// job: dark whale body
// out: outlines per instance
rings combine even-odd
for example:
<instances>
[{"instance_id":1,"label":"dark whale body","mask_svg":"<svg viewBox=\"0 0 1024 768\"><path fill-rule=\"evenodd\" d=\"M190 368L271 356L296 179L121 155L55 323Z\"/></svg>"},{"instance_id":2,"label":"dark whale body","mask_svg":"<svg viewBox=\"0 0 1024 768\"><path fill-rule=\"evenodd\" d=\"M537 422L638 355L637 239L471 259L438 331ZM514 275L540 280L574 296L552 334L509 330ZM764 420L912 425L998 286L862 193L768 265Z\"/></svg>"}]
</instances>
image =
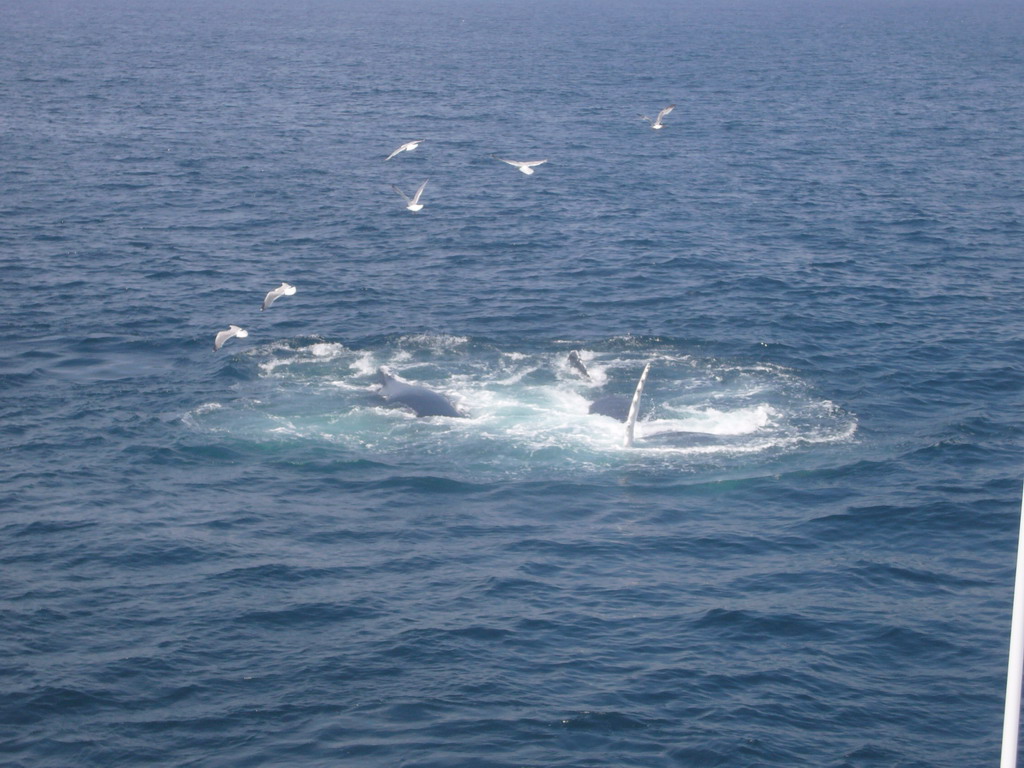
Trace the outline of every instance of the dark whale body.
<instances>
[{"instance_id":1,"label":"dark whale body","mask_svg":"<svg viewBox=\"0 0 1024 768\"><path fill-rule=\"evenodd\" d=\"M615 419L626 424L628 419L631 402L630 397L615 395L606 395L592 402L589 408L589 413L607 416ZM572 369L587 381L592 381L591 376L583 363L577 350L573 350L568 353L567 362Z\"/></svg>"},{"instance_id":2,"label":"dark whale body","mask_svg":"<svg viewBox=\"0 0 1024 768\"><path fill-rule=\"evenodd\" d=\"M627 422L631 402L630 398L622 396L613 395L609 395L600 398L592 403L589 408L589 413L603 415L613 418L623 423Z\"/></svg>"},{"instance_id":3,"label":"dark whale body","mask_svg":"<svg viewBox=\"0 0 1024 768\"><path fill-rule=\"evenodd\" d=\"M381 386L379 393L388 403L398 403L405 406L414 412L417 417L440 416L463 418L463 414L459 413L448 399L443 396L424 387L403 382L383 369L378 369L378 382Z\"/></svg>"},{"instance_id":4,"label":"dark whale body","mask_svg":"<svg viewBox=\"0 0 1024 768\"><path fill-rule=\"evenodd\" d=\"M577 350L573 350L569 352L567 361L569 365L581 375L585 379L589 381L591 378L588 371L583 363Z\"/></svg>"}]
</instances>

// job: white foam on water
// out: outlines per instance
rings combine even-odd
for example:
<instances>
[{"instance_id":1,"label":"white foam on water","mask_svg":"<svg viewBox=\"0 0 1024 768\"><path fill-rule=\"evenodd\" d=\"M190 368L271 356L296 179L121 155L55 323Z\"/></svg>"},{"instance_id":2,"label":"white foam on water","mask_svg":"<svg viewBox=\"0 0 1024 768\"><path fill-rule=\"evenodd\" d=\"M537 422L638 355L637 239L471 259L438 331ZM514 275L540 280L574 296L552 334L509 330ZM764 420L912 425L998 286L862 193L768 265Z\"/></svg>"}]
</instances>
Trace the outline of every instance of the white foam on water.
<instances>
[{"instance_id":1,"label":"white foam on water","mask_svg":"<svg viewBox=\"0 0 1024 768\"><path fill-rule=\"evenodd\" d=\"M368 393L374 391L375 387L368 386L365 382L346 379L333 379L324 381L322 388L326 393L332 390L341 390L347 392L364 392Z\"/></svg>"},{"instance_id":2,"label":"white foam on water","mask_svg":"<svg viewBox=\"0 0 1024 768\"><path fill-rule=\"evenodd\" d=\"M271 434L280 435L284 435L300 437L305 436L303 432L295 427L292 423L287 422L275 427L273 427L269 430Z\"/></svg>"},{"instance_id":3,"label":"white foam on water","mask_svg":"<svg viewBox=\"0 0 1024 768\"><path fill-rule=\"evenodd\" d=\"M412 334L403 336L399 339L399 343L404 346L422 347L433 350L440 351L448 351L469 343L470 339L463 336L439 334L440 335L424 334Z\"/></svg>"},{"instance_id":4,"label":"white foam on water","mask_svg":"<svg viewBox=\"0 0 1024 768\"><path fill-rule=\"evenodd\" d=\"M321 361L335 360L351 354L349 350L341 343L321 341L298 346L286 341L255 347L247 353L252 357L263 357L269 353L274 356L257 364L262 375L268 376L274 373L278 368L287 367L310 362L314 360Z\"/></svg>"},{"instance_id":5,"label":"white foam on water","mask_svg":"<svg viewBox=\"0 0 1024 768\"><path fill-rule=\"evenodd\" d=\"M350 365L355 374L361 376L369 376L376 372L378 367L374 353L365 351L357 354L357 355Z\"/></svg>"},{"instance_id":6,"label":"white foam on water","mask_svg":"<svg viewBox=\"0 0 1024 768\"><path fill-rule=\"evenodd\" d=\"M527 377L537 369L532 368L523 367L510 371L504 378L495 378L489 383L493 386L507 387L521 383ZM460 381L471 379L471 375L467 375L462 377L459 377ZM498 373L504 373L504 371Z\"/></svg>"},{"instance_id":7,"label":"white foam on water","mask_svg":"<svg viewBox=\"0 0 1024 768\"><path fill-rule=\"evenodd\" d=\"M774 408L766 403L762 403L752 406L739 408L731 411L712 407L689 409L669 406L665 409L677 415L674 419L653 421L648 424L648 431L653 432L657 431L656 426L662 426L667 429L716 435L739 435L750 434L769 425L777 414Z\"/></svg>"},{"instance_id":8,"label":"white foam on water","mask_svg":"<svg viewBox=\"0 0 1024 768\"><path fill-rule=\"evenodd\" d=\"M413 459L436 463L438 473L468 466L478 473L508 473L600 471L657 456L659 466L691 471L697 463L743 463L853 439L857 420L827 399L818 398L790 370L760 363L747 366L640 348L613 352L579 349L593 380L585 381L566 364L567 351L528 352L473 347L465 337L410 335L381 348L359 350L331 341L276 343L254 350L262 383L242 382L233 385L235 397L195 407L182 420L188 429L255 442L317 441L362 458ZM375 373L380 366L390 367L397 375L447 396L467 418L417 417L405 408L384 403L376 393ZM632 448L623 448L624 425L616 420L587 412L592 401L609 393L628 398L646 361L654 360Z\"/></svg>"},{"instance_id":9,"label":"white foam on water","mask_svg":"<svg viewBox=\"0 0 1024 768\"><path fill-rule=\"evenodd\" d=\"M323 342L311 345L308 349L314 357L333 359L349 351L341 343L333 343Z\"/></svg>"}]
</instances>

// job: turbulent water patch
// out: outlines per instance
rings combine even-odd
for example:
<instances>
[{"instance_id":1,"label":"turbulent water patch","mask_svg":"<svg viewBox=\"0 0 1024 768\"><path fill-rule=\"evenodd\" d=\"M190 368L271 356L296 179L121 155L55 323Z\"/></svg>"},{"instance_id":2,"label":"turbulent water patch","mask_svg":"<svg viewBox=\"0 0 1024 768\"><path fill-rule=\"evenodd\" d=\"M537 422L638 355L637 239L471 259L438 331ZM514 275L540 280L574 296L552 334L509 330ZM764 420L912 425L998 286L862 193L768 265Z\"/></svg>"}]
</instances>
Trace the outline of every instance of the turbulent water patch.
<instances>
[{"instance_id":1,"label":"turbulent water patch","mask_svg":"<svg viewBox=\"0 0 1024 768\"><path fill-rule=\"evenodd\" d=\"M567 362L567 348L557 343L541 349L508 349L459 337L400 336L363 348L320 339L284 340L239 352L225 366L249 368L254 374L226 388L223 402L199 404L183 417L188 428L215 441L223 439L263 445L309 441L332 445L349 459L427 462L437 474L464 477L499 475L537 476L608 469L628 464L686 471L735 469L821 446L850 440L856 432L857 418L812 391L810 386L784 367L700 358L664 342L623 345L614 341L579 346L590 378L586 379ZM447 396L468 419L417 418L410 410L385 403L377 393L374 373L381 365L400 373L405 379ZM588 412L590 403L602 396L630 396L645 363L652 362L652 370L641 406L634 447L623 448L624 425L616 419Z\"/></svg>"}]
</instances>

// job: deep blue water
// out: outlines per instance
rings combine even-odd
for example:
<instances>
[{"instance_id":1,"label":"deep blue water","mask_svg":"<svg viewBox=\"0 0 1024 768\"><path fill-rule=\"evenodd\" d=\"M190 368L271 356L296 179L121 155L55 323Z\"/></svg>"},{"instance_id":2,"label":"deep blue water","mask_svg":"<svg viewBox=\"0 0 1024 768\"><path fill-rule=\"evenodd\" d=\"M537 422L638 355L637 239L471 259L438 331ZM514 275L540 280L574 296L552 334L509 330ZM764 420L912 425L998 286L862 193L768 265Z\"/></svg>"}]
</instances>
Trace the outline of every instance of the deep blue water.
<instances>
[{"instance_id":1,"label":"deep blue water","mask_svg":"<svg viewBox=\"0 0 1024 768\"><path fill-rule=\"evenodd\" d=\"M12 766L971 766L997 761L1022 472L1024 213L1024 16L1015 2L594 2L519 0L60 3L0 0L0 763ZM375 396L374 373L380 365L449 396L469 419L416 418ZM622 448L622 424L586 411L596 396L630 393L645 362L653 362L633 449ZM391 184L410 192L429 178L420 213L407 212ZM299 290L261 314L262 295L284 280ZM232 322L251 332L213 352L213 335ZM548 161L528 177L490 156ZM594 378L584 382L565 362L579 348ZM677 104L658 132L637 117ZM385 162L393 148L415 138L424 144Z\"/></svg>"}]
</instances>

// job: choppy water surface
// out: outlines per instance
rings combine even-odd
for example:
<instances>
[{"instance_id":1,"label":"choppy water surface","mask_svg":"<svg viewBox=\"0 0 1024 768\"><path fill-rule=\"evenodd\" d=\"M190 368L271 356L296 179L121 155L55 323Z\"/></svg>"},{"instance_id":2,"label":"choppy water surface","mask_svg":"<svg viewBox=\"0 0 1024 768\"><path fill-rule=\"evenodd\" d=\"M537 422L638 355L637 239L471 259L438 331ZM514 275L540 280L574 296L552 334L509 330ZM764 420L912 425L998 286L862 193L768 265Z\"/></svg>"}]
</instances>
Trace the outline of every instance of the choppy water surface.
<instances>
[{"instance_id":1,"label":"choppy water surface","mask_svg":"<svg viewBox=\"0 0 1024 768\"><path fill-rule=\"evenodd\" d=\"M1022 19L1014 5L995 2L620 4L439 2L415 7L389 3L35 4L14 0L0 25L0 328L0 443L3 447L0 567L0 761L14 765L693 766L962 766L994 761L998 748L1021 474L1022 340ZM418 418L376 395L378 367L446 395L467 418ZM624 448L622 423L587 411L603 395L629 396L650 361L634 447ZM391 184L412 192L426 178L422 212L407 212ZM262 295L285 279L299 290L260 313ZM490 156L549 160L527 177ZM212 336L232 322L250 331L214 353ZM660 132L636 117L676 103ZM400 143L422 137L420 148L383 161ZM579 349L590 380L566 363Z\"/></svg>"}]
</instances>

